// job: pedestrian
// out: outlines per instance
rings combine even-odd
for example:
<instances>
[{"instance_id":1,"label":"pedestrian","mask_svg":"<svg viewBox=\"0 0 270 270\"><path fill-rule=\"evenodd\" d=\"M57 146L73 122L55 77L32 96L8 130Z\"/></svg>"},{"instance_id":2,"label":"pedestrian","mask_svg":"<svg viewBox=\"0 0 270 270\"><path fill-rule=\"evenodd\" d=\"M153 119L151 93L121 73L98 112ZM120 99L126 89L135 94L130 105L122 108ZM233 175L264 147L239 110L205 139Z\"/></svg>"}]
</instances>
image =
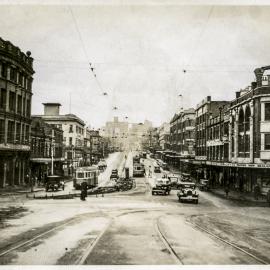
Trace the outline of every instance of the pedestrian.
<instances>
[{"instance_id":1,"label":"pedestrian","mask_svg":"<svg viewBox=\"0 0 270 270\"><path fill-rule=\"evenodd\" d=\"M87 184L88 183L84 182L81 184L81 197L80 197L82 201L85 201L85 199L87 196Z\"/></svg>"},{"instance_id":2,"label":"pedestrian","mask_svg":"<svg viewBox=\"0 0 270 270\"><path fill-rule=\"evenodd\" d=\"M266 195L267 198L267 201L270 207L270 188L267 193L267 197Z\"/></svg>"},{"instance_id":3,"label":"pedestrian","mask_svg":"<svg viewBox=\"0 0 270 270\"><path fill-rule=\"evenodd\" d=\"M258 184L256 184L254 188L254 196L255 200L258 200L259 198L260 192L260 188Z\"/></svg>"},{"instance_id":4,"label":"pedestrian","mask_svg":"<svg viewBox=\"0 0 270 270\"><path fill-rule=\"evenodd\" d=\"M226 198L228 198L229 192L229 185L228 183L225 187L225 190Z\"/></svg>"}]
</instances>

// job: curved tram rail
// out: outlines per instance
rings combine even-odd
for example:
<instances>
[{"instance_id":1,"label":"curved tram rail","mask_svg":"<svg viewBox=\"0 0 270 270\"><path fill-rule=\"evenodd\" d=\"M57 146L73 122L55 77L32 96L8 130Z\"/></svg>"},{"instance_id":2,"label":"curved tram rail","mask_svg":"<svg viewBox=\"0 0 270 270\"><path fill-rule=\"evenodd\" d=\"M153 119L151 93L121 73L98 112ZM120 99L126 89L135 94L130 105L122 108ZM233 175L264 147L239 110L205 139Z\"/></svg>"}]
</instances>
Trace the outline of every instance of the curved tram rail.
<instances>
[{"instance_id":1,"label":"curved tram rail","mask_svg":"<svg viewBox=\"0 0 270 270\"><path fill-rule=\"evenodd\" d=\"M190 218L189 219L187 222L191 224L194 227L208 234L222 242L234 248L248 256L252 258L258 262L265 265L268 265L269 263L253 254L228 241L213 233L203 227L192 222Z\"/></svg>"},{"instance_id":2,"label":"curved tram rail","mask_svg":"<svg viewBox=\"0 0 270 270\"><path fill-rule=\"evenodd\" d=\"M126 215L134 213L153 211L159 211L162 209L140 209L134 210L126 211L117 215L111 219L105 227L97 236L86 248L84 253L74 263L78 265L83 265L92 251L93 249L100 239L105 233L112 223L114 219L120 216ZM0 257L7 255L7 254L23 247L27 245L32 244L36 241L45 236L66 226L75 221L79 217L75 216L77 217L72 218L66 222L39 234L30 239L20 243L4 251L0 252ZM190 219L186 221L196 228L204 232L234 248L257 261L259 263L268 265L269 263L260 258L253 254L224 239L202 227L194 223ZM176 263L183 265L183 262L168 240L165 236L161 229L159 225L159 219L164 215L160 215L155 221L154 225L157 233L166 248L170 253Z\"/></svg>"}]
</instances>

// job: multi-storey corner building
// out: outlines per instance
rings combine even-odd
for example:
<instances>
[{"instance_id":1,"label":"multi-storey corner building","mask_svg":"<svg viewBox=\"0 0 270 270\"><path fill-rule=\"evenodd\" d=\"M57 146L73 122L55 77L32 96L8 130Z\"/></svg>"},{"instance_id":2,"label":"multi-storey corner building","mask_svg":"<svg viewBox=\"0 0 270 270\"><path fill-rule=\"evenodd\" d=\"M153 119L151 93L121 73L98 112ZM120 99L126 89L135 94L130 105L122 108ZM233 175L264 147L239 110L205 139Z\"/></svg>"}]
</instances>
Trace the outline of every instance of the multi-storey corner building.
<instances>
[{"instance_id":1,"label":"multi-storey corner building","mask_svg":"<svg viewBox=\"0 0 270 270\"><path fill-rule=\"evenodd\" d=\"M210 120L211 119L216 117L220 115L229 102L227 101L213 101L211 100L211 96L208 96L203 100L196 106L195 113L195 148L195 159L197 160L201 160L206 161L207 159L207 126Z\"/></svg>"},{"instance_id":2,"label":"multi-storey corner building","mask_svg":"<svg viewBox=\"0 0 270 270\"><path fill-rule=\"evenodd\" d=\"M194 148L195 138L195 111L193 108L189 108L178 113L174 115L170 122L170 145L168 149L164 151L163 155L165 160L170 163L176 166L181 166L181 163L186 162L190 158L194 158L195 152Z\"/></svg>"},{"instance_id":3,"label":"multi-storey corner building","mask_svg":"<svg viewBox=\"0 0 270 270\"><path fill-rule=\"evenodd\" d=\"M32 117L31 130L31 154L30 158L31 176L39 182L44 182L46 176L52 174L52 163L53 165L53 173L57 175L62 175L63 173L64 152L63 137L63 131L55 126L46 123L43 119L39 117Z\"/></svg>"},{"instance_id":4,"label":"multi-storey corner building","mask_svg":"<svg viewBox=\"0 0 270 270\"><path fill-rule=\"evenodd\" d=\"M27 183L29 179L30 135L32 87L33 77L34 72L33 67L33 59L30 52L24 53L17 47L11 43L0 38L0 187L19 185Z\"/></svg>"},{"instance_id":5,"label":"multi-storey corner building","mask_svg":"<svg viewBox=\"0 0 270 270\"><path fill-rule=\"evenodd\" d=\"M44 114L36 116L43 119L47 123L55 126L63 130L63 139L65 147L64 154L65 160L64 171L66 175L71 175L76 167L83 165L84 161L84 129L85 125L84 121L77 116L73 114L69 114L61 115L60 112L60 108L61 104L57 103L44 103Z\"/></svg>"},{"instance_id":6,"label":"multi-storey corner building","mask_svg":"<svg viewBox=\"0 0 270 270\"><path fill-rule=\"evenodd\" d=\"M220 111L219 115L218 115L214 117L210 117L206 124L207 130L207 139L206 143L207 149L206 148L207 156L207 160L210 161L228 162L229 158L229 112L228 110L229 106L227 103L227 105L223 107Z\"/></svg>"},{"instance_id":7,"label":"multi-storey corner building","mask_svg":"<svg viewBox=\"0 0 270 270\"><path fill-rule=\"evenodd\" d=\"M162 151L163 150L169 149L170 145L170 124L168 123L164 123L159 127L158 131L159 135L159 145Z\"/></svg>"},{"instance_id":8,"label":"multi-storey corner building","mask_svg":"<svg viewBox=\"0 0 270 270\"><path fill-rule=\"evenodd\" d=\"M232 101L219 106L219 113L209 110L210 117L206 120L206 157L201 158L201 150L197 149L198 156L195 157L200 160L201 172L200 177L205 177L209 178L212 185L229 185L233 188L243 191L251 192L256 184L260 185L262 189L269 184L270 166L270 84L269 76L264 76L264 71L270 69L270 67L264 67L255 70L256 80L247 88L236 93L236 98ZM202 144L200 140L201 138L199 126L196 130L196 141L198 141L197 147L200 148ZM200 120L197 120L196 124L200 125Z\"/></svg>"}]
</instances>

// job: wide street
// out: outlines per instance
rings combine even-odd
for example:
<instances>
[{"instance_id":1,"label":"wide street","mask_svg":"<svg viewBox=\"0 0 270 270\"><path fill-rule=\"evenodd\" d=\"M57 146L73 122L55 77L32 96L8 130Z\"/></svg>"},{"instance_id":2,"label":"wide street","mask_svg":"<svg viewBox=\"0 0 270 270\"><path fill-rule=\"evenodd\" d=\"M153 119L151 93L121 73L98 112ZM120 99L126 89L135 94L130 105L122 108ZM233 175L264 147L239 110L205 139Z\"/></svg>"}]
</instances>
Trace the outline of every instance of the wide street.
<instances>
[{"instance_id":1,"label":"wide street","mask_svg":"<svg viewBox=\"0 0 270 270\"><path fill-rule=\"evenodd\" d=\"M78 198L63 200L41 200L27 199L25 195L4 196L0 197L1 202L5 202L5 208L0 208L0 225L1 229L0 244L0 264L26 265L79 264L97 265L128 264L144 265L175 264L269 264L269 252L270 248L269 227L270 223L269 208L265 207L252 207L220 198L209 192L199 192L199 204L179 203L176 194L177 190L173 190L169 196L151 196L151 190L156 174L150 178L136 178L136 187L128 191L95 196L88 196L86 201L82 201ZM113 153L107 160L108 166L106 171L99 177L100 185L105 185L106 179L105 175L109 176L111 169L115 168L132 167L132 153ZM153 160L149 159L143 161L148 169ZM69 192L73 189L71 182L64 192Z\"/></svg>"}]
</instances>

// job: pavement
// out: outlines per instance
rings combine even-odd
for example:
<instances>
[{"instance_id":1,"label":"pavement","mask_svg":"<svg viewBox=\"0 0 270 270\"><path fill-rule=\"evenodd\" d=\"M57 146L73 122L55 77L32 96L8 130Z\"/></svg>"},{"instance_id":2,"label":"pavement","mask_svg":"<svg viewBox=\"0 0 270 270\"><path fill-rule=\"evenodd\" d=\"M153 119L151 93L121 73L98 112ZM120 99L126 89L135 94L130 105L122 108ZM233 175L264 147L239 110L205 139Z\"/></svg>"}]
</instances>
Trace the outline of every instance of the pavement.
<instances>
[{"instance_id":1,"label":"pavement","mask_svg":"<svg viewBox=\"0 0 270 270\"><path fill-rule=\"evenodd\" d=\"M211 188L211 190L209 192L221 198L225 198L225 199L237 201L242 202L246 202L250 204L248 205L264 206L267 204L266 197L264 196L259 196L258 200L257 201L254 197L254 194L251 192L241 192L234 190L230 190L227 198L224 189L225 188L219 187L214 187L216 188ZM170 167L170 172L173 173L180 174L180 171L173 167Z\"/></svg>"},{"instance_id":2,"label":"pavement","mask_svg":"<svg viewBox=\"0 0 270 270\"><path fill-rule=\"evenodd\" d=\"M127 192L112 193L102 197L88 196L85 202L76 197L71 200L33 200L17 196L12 201L7 197L0 197L2 205L0 209L0 265L56 265L60 264L69 265L79 264L110 265L170 265L174 264L197 265L218 265L269 264L270 236L269 232L270 220L269 207L259 207L224 198L221 192L219 197L210 192L200 191L199 204L181 203L177 200L176 190L172 190L168 196L151 196L150 183L152 179L161 175L153 173L152 178L136 178L136 188ZM145 163L150 166L154 160L147 159Z\"/></svg>"},{"instance_id":3,"label":"pavement","mask_svg":"<svg viewBox=\"0 0 270 270\"><path fill-rule=\"evenodd\" d=\"M27 186L15 186L13 187L7 187L0 189L0 196L9 196L21 194L25 194L37 192L45 190L44 189L44 187L34 187L32 192L31 190L31 187Z\"/></svg>"}]
</instances>

